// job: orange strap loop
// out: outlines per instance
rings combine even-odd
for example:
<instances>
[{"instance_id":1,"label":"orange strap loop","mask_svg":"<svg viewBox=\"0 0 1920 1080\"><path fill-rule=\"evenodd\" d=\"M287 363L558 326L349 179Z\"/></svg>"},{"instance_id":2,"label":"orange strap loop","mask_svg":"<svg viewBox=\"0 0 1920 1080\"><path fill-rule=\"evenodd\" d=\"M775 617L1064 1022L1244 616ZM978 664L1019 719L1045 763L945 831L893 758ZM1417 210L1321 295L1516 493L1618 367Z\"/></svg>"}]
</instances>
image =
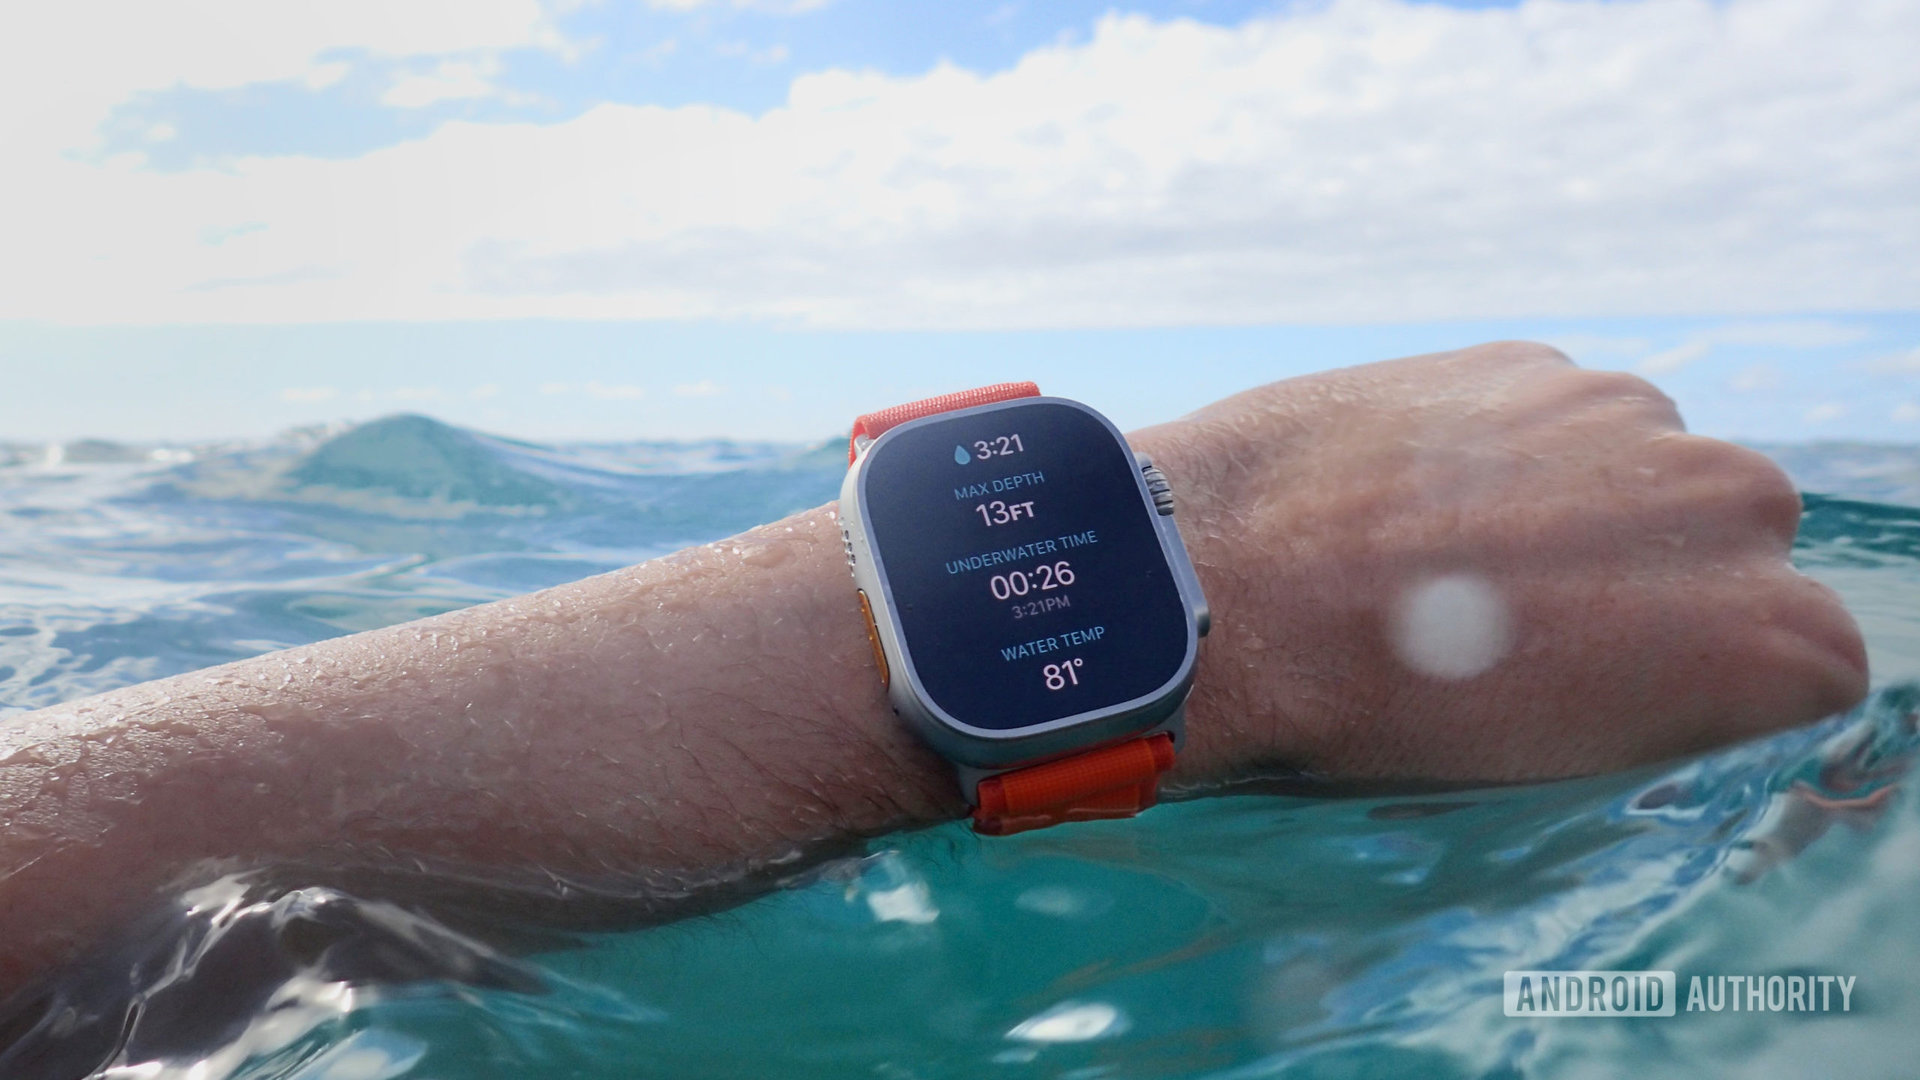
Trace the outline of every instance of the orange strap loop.
<instances>
[{"instance_id":1,"label":"orange strap loop","mask_svg":"<svg viewBox=\"0 0 1920 1080\"><path fill-rule=\"evenodd\" d=\"M1025 397L1039 396L1040 390L1035 382L1025 381L1001 383L894 406L883 410L858 416L853 426L849 448L849 465L856 459L861 438L875 439L891 428L907 421L948 411Z\"/></svg>"},{"instance_id":2,"label":"orange strap loop","mask_svg":"<svg viewBox=\"0 0 1920 1080\"><path fill-rule=\"evenodd\" d=\"M975 830L986 835L1006 835L1067 822L1131 817L1156 803L1159 776L1172 766L1175 757L1172 736L1164 733L1129 741L985 779L977 787L978 804L973 817Z\"/></svg>"}]
</instances>

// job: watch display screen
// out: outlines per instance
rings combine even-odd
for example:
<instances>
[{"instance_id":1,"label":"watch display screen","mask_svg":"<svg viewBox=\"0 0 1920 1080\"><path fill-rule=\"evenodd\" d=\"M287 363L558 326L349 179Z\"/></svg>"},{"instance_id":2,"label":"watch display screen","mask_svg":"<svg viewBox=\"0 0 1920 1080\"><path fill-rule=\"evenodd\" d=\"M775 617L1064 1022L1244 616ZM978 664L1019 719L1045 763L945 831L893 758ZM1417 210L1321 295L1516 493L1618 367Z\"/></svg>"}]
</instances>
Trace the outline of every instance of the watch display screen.
<instances>
[{"instance_id":1,"label":"watch display screen","mask_svg":"<svg viewBox=\"0 0 1920 1080\"><path fill-rule=\"evenodd\" d=\"M865 516L904 636L906 656L931 702L959 722L982 729L1015 730L1107 708L1151 694L1176 676L1187 652L1190 619L1158 537L1151 507L1139 492L1137 461L1098 417L1072 405L1044 401L932 422L897 432L869 461L863 481Z\"/></svg>"}]
</instances>

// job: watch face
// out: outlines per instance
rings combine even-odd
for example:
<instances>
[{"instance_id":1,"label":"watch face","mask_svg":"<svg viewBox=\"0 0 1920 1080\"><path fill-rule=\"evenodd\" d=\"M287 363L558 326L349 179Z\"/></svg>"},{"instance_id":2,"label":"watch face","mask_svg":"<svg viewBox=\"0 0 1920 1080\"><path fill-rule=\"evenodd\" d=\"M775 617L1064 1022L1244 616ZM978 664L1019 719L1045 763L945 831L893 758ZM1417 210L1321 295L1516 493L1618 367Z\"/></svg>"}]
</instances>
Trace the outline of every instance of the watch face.
<instances>
[{"instance_id":1,"label":"watch face","mask_svg":"<svg viewBox=\"0 0 1920 1080\"><path fill-rule=\"evenodd\" d=\"M1035 401L900 428L874 447L862 481L864 512L878 564L902 630L907 663L930 702L956 721L975 728L1014 732L1131 702L1159 691L1182 670L1190 642L1190 620L1138 480L1139 466L1126 446L1095 413L1065 402Z\"/></svg>"}]
</instances>

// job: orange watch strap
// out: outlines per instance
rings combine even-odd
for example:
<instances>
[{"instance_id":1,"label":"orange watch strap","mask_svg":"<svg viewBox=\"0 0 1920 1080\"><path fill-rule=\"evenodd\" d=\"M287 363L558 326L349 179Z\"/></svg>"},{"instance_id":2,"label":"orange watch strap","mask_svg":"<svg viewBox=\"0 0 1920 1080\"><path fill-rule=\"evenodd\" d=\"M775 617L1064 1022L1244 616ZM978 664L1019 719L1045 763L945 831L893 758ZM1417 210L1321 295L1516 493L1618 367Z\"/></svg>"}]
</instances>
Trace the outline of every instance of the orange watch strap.
<instances>
[{"instance_id":1,"label":"orange watch strap","mask_svg":"<svg viewBox=\"0 0 1920 1080\"><path fill-rule=\"evenodd\" d=\"M859 416L854 423L849 444L849 465L857 458L861 438L875 439L891 428L907 421L952 410L1026 397L1040 396L1037 384L1031 381L1001 383L907 403Z\"/></svg>"},{"instance_id":2,"label":"orange watch strap","mask_svg":"<svg viewBox=\"0 0 1920 1080\"><path fill-rule=\"evenodd\" d=\"M1067 822L1130 817L1155 804L1160 775L1172 766L1175 756L1172 736L1164 733L1113 745L984 779L977 786L978 803L973 816L975 830L987 835L1005 835Z\"/></svg>"}]
</instances>

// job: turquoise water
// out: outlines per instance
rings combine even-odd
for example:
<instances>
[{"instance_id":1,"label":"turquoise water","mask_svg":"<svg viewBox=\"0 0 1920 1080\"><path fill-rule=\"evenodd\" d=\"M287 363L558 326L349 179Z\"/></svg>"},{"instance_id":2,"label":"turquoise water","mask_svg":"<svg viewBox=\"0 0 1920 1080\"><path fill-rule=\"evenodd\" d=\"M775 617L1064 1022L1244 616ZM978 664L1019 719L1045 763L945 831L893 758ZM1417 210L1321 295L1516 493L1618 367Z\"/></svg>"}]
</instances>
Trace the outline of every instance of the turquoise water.
<instances>
[{"instance_id":1,"label":"turquoise water","mask_svg":"<svg viewBox=\"0 0 1920 1080\"><path fill-rule=\"evenodd\" d=\"M1331 800L1249 795L1161 807L1141 818L985 841L957 826L888 838L755 902L660 927L597 933L520 925L442 905L418 912L288 875L213 883L236 904L220 921L166 910L60 980L51 998L0 1015L0 1076L340 1080L569 1077L1446 1077L1914 1075L1920 1042L1920 811L1904 779L1920 741L1920 510L1811 496L1798 561L1844 594L1868 631L1877 691L1851 715L1697 759L1614 776L1527 787ZM105 444L72 448L54 465L36 448L0 470L0 724L8 714L141 680L551 585L717 537L834 496L844 461L840 448L702 444L541 447L494 440L419 419L347 433L149 453ZM1841 975L1857 979L1845 1013L1698 1012L1646 1019L1513 1019L1502 1013L1502 972L1521 969L1672 969L1684 990L1691 975ZM1789 464L1826 491L1845 489L1845 447Z\"/></svg>"}]
</instances>

